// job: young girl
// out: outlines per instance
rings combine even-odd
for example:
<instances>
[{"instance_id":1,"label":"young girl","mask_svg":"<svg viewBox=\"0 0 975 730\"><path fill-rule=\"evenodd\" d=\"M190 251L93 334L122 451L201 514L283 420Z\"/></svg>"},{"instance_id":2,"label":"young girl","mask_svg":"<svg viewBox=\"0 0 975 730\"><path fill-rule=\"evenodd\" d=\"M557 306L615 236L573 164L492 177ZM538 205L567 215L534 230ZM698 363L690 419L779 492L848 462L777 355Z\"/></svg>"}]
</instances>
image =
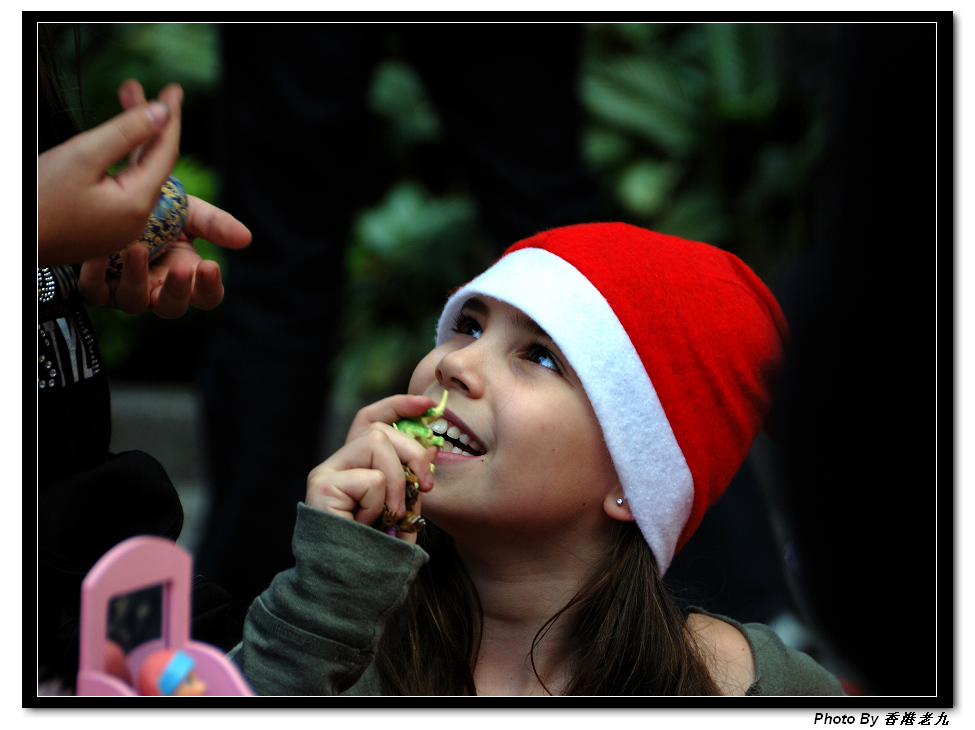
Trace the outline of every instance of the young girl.
<instances>
[{"instance_id":1,"label":"young girl","mask_svg":"<svg viewBox=\"0 0 975 730\"><path fill-rule=\"evenodd\" d=\"M772 294L739 259L719 249L617 223L580 225L546 231L512 246L492 268L450 296L438 325L436 347L416 366L407 395L390 397L358 412L343 448L312 471L293 537L296 567L279 574L249 610L243 641L232 653L258 694L736 694L843 694L838 681L807 656L785 647L769 628L675 607L660 580L673 557L738 470L770 406L771 383L780 365L787 326ZM398 515L405 513L403 463L419 476L421 497L415 508L429 521L419 536L400 533L393 537L373 527L385 504ZM389 424L429 409L447 391L445 416L431 427L445 437L444 447L424 447Z\"/></svg>"}]
</instances>

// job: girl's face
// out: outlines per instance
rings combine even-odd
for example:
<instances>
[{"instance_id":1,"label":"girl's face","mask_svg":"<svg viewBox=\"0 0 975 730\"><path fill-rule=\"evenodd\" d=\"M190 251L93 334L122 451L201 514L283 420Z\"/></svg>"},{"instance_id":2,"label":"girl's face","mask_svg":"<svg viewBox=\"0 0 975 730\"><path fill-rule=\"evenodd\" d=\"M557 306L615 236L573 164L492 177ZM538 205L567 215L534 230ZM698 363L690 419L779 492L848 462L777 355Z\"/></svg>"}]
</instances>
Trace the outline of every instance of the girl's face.
<instances>
[{"instance_id":1,"label":"girl's face","mask_svg":"<svg viewBox=\"0 0 975 730\"><path fill-rule=\"evenodd\" d=\"M602 506L610 490L618 489L618 481L597 420L581 383L559 350L539 326L514 306L486 297L468 299L454 325L454 337L429 353L415 368L409 390L438 400L444 388L450 392L444 419L432 426L447 439L436 460L435 487L422 497L422 512L455 537L490 530L492 534L519 534L529 539L578 529L587 535L613 524Z\"/></svg>"}]
</instances>

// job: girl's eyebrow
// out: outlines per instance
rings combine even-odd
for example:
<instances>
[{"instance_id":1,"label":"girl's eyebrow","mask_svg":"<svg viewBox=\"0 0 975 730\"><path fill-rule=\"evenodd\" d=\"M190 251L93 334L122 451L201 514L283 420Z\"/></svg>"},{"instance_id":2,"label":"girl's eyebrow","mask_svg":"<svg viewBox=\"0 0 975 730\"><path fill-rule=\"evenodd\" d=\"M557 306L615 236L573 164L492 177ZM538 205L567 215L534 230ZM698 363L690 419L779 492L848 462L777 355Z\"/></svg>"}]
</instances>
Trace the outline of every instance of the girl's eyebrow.
<instances>
[{"instance_id":1,"label":"girl's eyebrow","mask_svg":"<svg viewBox=\"0 0 975 730\"><path fill-rule=\"evenodd\" d=\"M478 314L487 315L489 310L487 304L477 297L473 297L466 300L460 310L465 310L469 309Z\"/></svg>"},{"instance_id":2,"label":"girl's eyebrow","mask_svg":"<svg viewBox=\"0 0 975 730\"><path fill-rule=\"evenodd\" d=\"M511 310L509 320L512 325L516 327L525 329L534 335L553 341L550 335L533 319L519 309L512 307ZM475 313L487 316L489 313L489 307L484 301L477 297L473 297L465 301L461 310L470 310Z\"/></svg>"},{"instance_id":3,"label":"girl's eyebrow","mask_svg":"<svg viewBox=\"0 0 975 730\"><path fill-rule=\"evenodd\" d=\"M513 309L510 316L510 321L514 326L525 329L534 335L548 340L553 341L550 335L534 320L519 309Z\"/></svg>"}]
</instances>

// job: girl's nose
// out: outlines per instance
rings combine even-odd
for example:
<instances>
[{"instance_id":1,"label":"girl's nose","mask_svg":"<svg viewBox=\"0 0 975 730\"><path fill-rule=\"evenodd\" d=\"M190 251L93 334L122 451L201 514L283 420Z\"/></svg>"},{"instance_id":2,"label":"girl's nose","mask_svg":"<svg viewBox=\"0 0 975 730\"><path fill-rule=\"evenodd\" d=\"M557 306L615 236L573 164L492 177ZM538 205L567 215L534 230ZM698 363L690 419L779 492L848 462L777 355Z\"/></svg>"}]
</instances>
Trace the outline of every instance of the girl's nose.
<instances>
[{"instance_id":1,"label":"girl's nose","mask_svg":"<svg viewBox=\"0 0 975 730\"><path fill-rule=\"evenodd\" d=\"M445 354L441 359L436 368L436 377L440 385L449 390L457 390L471 397L478 398L482 396L484 392L485 381L483 364L484 358L478 356L476 342Z\"/></svg>"}]
</instances>

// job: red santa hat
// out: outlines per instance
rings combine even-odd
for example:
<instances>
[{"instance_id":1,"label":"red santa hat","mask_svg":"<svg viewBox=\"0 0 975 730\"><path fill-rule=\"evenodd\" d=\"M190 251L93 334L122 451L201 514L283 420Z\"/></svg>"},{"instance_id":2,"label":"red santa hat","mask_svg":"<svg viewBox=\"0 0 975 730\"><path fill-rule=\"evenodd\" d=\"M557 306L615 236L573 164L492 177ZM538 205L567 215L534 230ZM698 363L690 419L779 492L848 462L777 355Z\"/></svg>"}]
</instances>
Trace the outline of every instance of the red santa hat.
<instances>
[{"instance_id":1,"label":"red santa hat","mask_svg":"<svg viewBox=\"0 0 975 730\"><path fill-rule=\"evenodd\" d=\"M624 223L594 223L548 230L512 245L491 268L451 295L438 323L438 345L452 337L451 327L466 299L479 294L498 299L522 310L550 335L579 376L598 419L630 509L654 555L661 575L739 469L770 408L772 382L780 367L788 326L777 301L753 271L734 255L713 246L652 232Z\"/></svg>"}]
</instances>

